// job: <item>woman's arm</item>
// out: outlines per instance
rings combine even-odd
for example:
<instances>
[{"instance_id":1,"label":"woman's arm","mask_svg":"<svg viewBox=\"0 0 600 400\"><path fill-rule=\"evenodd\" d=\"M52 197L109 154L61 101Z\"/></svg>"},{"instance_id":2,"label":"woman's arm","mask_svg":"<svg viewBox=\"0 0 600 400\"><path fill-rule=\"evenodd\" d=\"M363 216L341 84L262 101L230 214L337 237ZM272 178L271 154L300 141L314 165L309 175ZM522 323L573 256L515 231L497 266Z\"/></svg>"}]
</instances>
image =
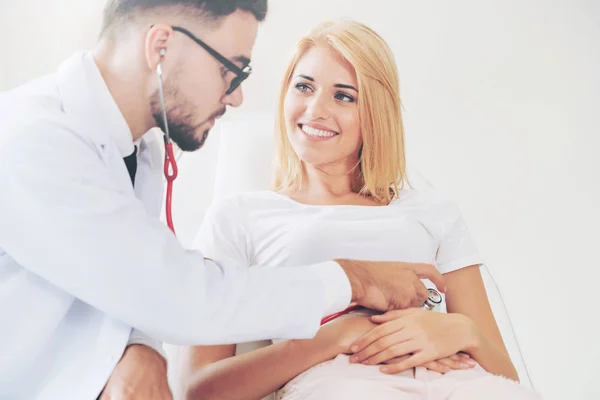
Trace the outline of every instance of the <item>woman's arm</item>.
<instances>
[{"instance_id":1,"label":"woman's arm","mask_svg":"<svg viewBox=\"0 0 600 400\"><path fill-rule=\"evenodd\" d=\"M514 380L519 380L517 372L508 354L499 329L492 312L483 282L479 266L472 266L444 274L447 286L446 301L448 313L458 313L467 316L466 323L472 325L472 345L463 350L468 353L487 371L493 374L504 376Z\"/></svg>"},{"instance_id":2,"label":"woman's arm","mask_svg":"<svg viewBox=\"0 0 600 400\"><path fill-rule=\"evenodd\" d=\"M213 363L235 356L236 348L236 344L231 345L197 346L185 346L180 347L179 360L178 383L180 391L185 394L192 383L196 379L195 376L201 369Z\"/></svg>"},{"instance_id":3,"label":"woman's arm","mask_svg":"<svg viewBox=\"0 0 600 400\"><path fill-rule=\"evenodd\" d=\"M182 355L185 399L194 399L259 399L275 391L299 374L316 365L333 358L340 353L348 352L348 347L352 342L375 326L366 316L347 316L322 327L313 339L285 341L234 357L235 346L215 346L186 348Z\"/></svg>"}]
</instances>

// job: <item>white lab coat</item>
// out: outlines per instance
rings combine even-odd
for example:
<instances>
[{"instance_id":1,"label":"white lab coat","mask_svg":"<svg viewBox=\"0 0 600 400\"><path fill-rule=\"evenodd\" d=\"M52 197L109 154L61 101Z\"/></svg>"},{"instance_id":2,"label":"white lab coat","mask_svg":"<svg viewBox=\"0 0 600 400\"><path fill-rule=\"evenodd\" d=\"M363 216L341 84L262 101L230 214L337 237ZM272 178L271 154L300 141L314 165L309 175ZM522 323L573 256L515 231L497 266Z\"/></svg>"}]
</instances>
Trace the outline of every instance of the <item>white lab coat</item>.
<instances>
[{"instance_id":1,"label":"white lab coat","mask_svg":"<svg viewBox=\"0 0 600 400\"><path fill-rule=\"evenodd\" d=\"M56 73L0 95L0 287L0 399L94 399L101 391L128 343L133 327L161 341L177 344L206 344L235 343L273 338L307 338L316 334L321 316L346 306L349 300L349 284L339 265L333 262L298 268L251 268L205 260L200 253L183 249L168 228L159 221L163 192L160 142L147 134L141 139L135 193L122 158L134 150L130 132L89 53L78 53L64 63Z\"/></svg>"}]
</instances>

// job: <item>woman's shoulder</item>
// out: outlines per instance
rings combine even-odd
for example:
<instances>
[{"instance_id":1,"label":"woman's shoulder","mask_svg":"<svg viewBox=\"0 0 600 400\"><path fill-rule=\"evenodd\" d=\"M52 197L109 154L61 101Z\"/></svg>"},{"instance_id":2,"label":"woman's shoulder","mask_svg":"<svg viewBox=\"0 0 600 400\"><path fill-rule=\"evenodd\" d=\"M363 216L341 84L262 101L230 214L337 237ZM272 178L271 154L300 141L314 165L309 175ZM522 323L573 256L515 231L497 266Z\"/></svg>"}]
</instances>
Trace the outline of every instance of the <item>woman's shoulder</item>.
<instances>
[{"instance_id":1,"label":"woman's shoulder","mask_svg":"<svg viewBox=\"0 0 600 400\"><path fill-rule=\"evenodd\" d=\"M426 188L404 188L400 190L398 196L393 200L391 205L402 207L445 208L443 207L453 208L457 207L457 204L449 194L434 188L428 187Z\"/></svg>"},{"instance_id":2,"label":"woman's shoulder","mask_svg":"<svg viewBox=\"0 0 600 400\"><path fill-rule=\"evenodd\" d=\"M410 189L402 189L394 202L394 206L406 213L412 215L427 225L433 224L442 227L449 225L462 218L462 212L457 202L447 193L434 188L428 188Z\"/></svg>"},{"instance_id":3,"label":"woman's shoulder","mask_svg":"<svg viewBox=\"0 0 600 400\"><path fill-rule=\"evenodd\" d=\"M457 202L448 194L442 191L432 188L418 189L410 189L402 190L399 195L394 204L402 212L417 220L435 237L441 238L456 225L461 223L463 219L462 212Z\"/></svg>"}]
</instances>

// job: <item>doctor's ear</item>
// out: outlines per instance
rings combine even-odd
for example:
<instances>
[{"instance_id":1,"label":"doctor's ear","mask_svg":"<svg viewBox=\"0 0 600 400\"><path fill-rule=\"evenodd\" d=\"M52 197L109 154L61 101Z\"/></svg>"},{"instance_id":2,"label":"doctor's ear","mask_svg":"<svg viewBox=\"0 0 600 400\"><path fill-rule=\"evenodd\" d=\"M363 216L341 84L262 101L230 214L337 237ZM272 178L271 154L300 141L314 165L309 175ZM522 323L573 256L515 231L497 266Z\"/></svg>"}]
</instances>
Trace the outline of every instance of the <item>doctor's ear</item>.
<instances>
[{"instance_id":1,"label":"doctor's ear","mask_svg":"<svg viewBox=\"0 0 600 400\"><path fill-rule=\"evenodd\" d=\"M150 70L155 70L157 67L163 60L166 54L168 45L173 43L169 43L174 36L174 32L171 26L162 24L158 24L151 27L146 34L145 41L145 55L147 66Z\"/></svg>"}]
</instances>

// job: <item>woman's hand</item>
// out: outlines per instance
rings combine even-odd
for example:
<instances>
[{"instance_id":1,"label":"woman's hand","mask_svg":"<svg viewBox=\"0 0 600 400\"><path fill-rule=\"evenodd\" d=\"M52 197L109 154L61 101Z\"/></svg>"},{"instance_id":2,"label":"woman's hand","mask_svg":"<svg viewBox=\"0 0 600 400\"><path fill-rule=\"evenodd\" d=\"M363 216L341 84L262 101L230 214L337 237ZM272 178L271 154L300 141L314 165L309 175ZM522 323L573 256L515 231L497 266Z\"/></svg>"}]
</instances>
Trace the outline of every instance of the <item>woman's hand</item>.
<instances>
[{"instance_id":1,"label":"woman's hand","mask_svg":"<svg viewBox=\"0 0 600 400\"><path fill-rule=\"evenodd\" d=\"M452 370L462 370L474 368L477 364L468 354L460 352L449 357L426 363L419 366L443 374L450 372ZM385 364L395 364L408 359L411 355L405 355L407 356L398 357L385 362Z\"/></svg>"},{"instance_id":2,"label":"woman's hand","mask_svg":"<svg viewBox=\"0 0 600 400\"><path fill-rule=\"evenodd\" d=\"M407 356L400 361L381 367L382 372L391 374L400 372L450 357L464 350L471 348L478 339L478 331L472 321L467 317L461 314L446 314L420 309L412 308L405 310L396 310L371 317L372 321L380 324L355 342L351 347L351 351L355 353L351 358L351 362L359 362L372 365L380 364L398 357Z\"/></svg>"},{"instance_id":3,"label":"woman's hand","mask_svg":"<svg viewBox=\"0 0 600 400\"><path fill-rule=\"evenodd\" d=\"M351 354L350 346L357 340L379 325L371 321L369 316L349 314L341 317L323 326L318 332L315 339L326 343L329 348L333 349L335 355L340 354Z\"/></svg>"}]
</instances>

